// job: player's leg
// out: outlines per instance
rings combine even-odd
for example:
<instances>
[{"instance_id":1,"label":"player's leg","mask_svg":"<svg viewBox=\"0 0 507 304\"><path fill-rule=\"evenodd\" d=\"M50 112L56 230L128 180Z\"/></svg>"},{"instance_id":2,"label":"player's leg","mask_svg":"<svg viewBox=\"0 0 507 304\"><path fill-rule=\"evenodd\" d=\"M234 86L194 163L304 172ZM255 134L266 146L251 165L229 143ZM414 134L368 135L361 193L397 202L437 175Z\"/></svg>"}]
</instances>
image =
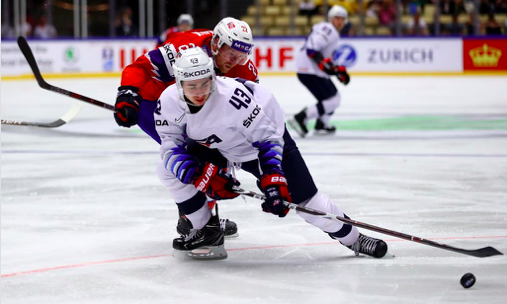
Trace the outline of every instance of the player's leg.
<instances>
[{"instance_id":1,"label":"player's leg","mask_svg":"<svg viewBox=\"0 0 507 304\"><path fill-rule=\"evenodd\" d=\"M326 195L319 192L303 159L294 141L286 130L284 134L284 146L282 166L288 185L289 191L294 203L318 210L347 217ZM347 247L353 250L357 253L361 253L375 257L383 257L387 251L387 246L384 241L376 239L360 234L357 228L350 225L301 212L296 213L311 224L317 227Z\"/></svg>"},{"instance_id":2,"label":"player's leg","mask_svg":"<svg viewBox=\"0 0 507 304\"><path fill-rule=\"evenodd\" d=\"M222 169L227 169L228 160L216 149L211 149L204 146L189 138L186 141L187 147L187 151L197 158L200 163L203 164L210 162ZM231 238L239 236L238 231L237 224L233 221L225 218L221 218L220 223L225 233L226 238ZM177 230L181 235L186 235L192 227L191 223L188 220L185 215L180 213L180 216L178 221ZM209 209L213 210L213 209L217 201L208 197L208 203Z\"/></svg>"},{"instance_id":3,"label":"player's leg","mask_svg":"<svg viewBox=\"0 0 507 304\"><path fill-rule=\"evenodd\" d=\"M336 131L336 127L330 124L329 122L331 117L334 112L332 113L323 115L316 120L314 132L317 134L326 134L333 133Z\"/></svg>"},{"instance_id":4,"label":"player's leg","mask_svg":"<svg viewBox=\"0 0 507 304\"><path fill-rule=\"evenodd\" d=\"M298 74L298 78L308 89L317 100L317 103L304 109L295 115L293 120L289 121L289 124L294 128L303 136L308 133L307 124L308 120L317 119L316 129L328 132L334 132L335 128L328 124L329 118L340 103L340 96L336 88L330 79L306 74ZM325 118L323 120L319 118Z\"/></svg>"},{"instance_id":5,"label":"player's leg","mask_svg":"<svg viewBox=\"0 0 507 304\"><path fill-rule=\"evenodd\" d=\"M330 124L329 121L334 112L335 109L339 107L341 99L339 92L337 90L336 94L322 101L317 104L317 109L319 113L319 116L316 121L315 128L315 132L318 134L324 134L333 133L336 131L336 127Z\"/></svg>"},{"instance_id":6,"label":"player's leg","mask_svg":"<svg viewBox=\"0 0 507 304\"><path fill-rule=\"evenodd\" d=\"M186 256L194 258L211 259L222 259L228 257L224 247L224 232L221 228L218 210L214 216L207 203L207 198L205 194L198 191L191 185L187 185L182 183L177 179L165 173L164 165L160 162L157 168L157 173L162 183L168 188L171 195L177 204L180 214L183 214L192 227L189 233L173 240L173 248L178 255Z\"/></svg>"},{"instance_id":7,"label":"player's leg","mask_svg":"<svg viewBox=\"0 0 507 304\"><path fill-rule=\"evenodd\" d=\"M139 108L139 118L138 125L142 130L160 144L161 140L155 128L154 114L157 102L145 100L144 99ZM211 149L209 149L198 144L191 140L190 139L187 143L197 158L204 162L212 162L217 165L227 167L227 160L217 151L210 152ZM193 227L185 215L180 212L177 226L177 230L180 235L188 235ZM238 236L236 223L227 219L221 219L221 224L225 231L227 237L234 237ZM216 201L209 199L211 201L210 208L211 210L215 205ZM169 174L169 172L162 172L165 174Z\"/></svg>"}]
</instances>

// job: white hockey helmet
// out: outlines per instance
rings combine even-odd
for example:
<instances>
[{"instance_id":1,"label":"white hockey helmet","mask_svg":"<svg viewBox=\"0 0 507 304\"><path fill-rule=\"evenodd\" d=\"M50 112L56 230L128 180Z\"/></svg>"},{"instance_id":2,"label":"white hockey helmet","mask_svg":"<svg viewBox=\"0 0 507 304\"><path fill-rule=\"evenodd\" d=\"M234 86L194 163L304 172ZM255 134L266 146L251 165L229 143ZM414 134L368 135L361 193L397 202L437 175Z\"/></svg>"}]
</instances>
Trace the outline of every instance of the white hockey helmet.
<instances>
[{"instance_id":1,"label":"white hockey helmet","mask_svg":"<svg viewBox=\"0 0 507 304\"><path fill-rule=\"evenodd\" d=\"M331 8L328 12L328 21L331 22L334 17L341 17L345 19L345 24L347 23L348 19L348 14L347 10L343 7L338 5L335 5L331 7Z\"/></svg>"},{"instance_id":2,"label":"white hockey helmet","mask_svg":"<svg viewBox=\"0 0 507 304\"><path fill-rule=\"evenodd\" d=\"M214 29L213 33L212 42L217 44L215 50L212 49L213 56L216 56L224 43L236 50L247 54L244 59L239 62L240 66L246 64L248 60L248 57L252 52L254 46L252 32L248 23L236 19L231 17L226 17L219 22Z\"/></svg>"},{"instance_id":3,"label":"white hockey helmet","mask_svg":"<svg viewBox=\"0 0 507 304\"><path fill-rule=\"evenodd\" d=\"M184 100L185 93L183 89L182 81L189 81L207 78L211 78L211 86L208 94L212 93L216 87L216 77L214 69L214 64L212 58L199 47L194 47L181 50L177 53L173 68L175 75L176 84L182 100Z\"/></svg>"},{"instance_id":4,"label":"white hockey helmet","mask_svg":"<svg viewBox=\"0 0 507 304\"><path fill-rule=\"evenodd\" d=\"M178 17L177 22L177 24L180 25L183 23L187 23L191 26L193 26L194 22L194 21L191 15L189 14L182 14Z\"/></svg>"}]
</instances>

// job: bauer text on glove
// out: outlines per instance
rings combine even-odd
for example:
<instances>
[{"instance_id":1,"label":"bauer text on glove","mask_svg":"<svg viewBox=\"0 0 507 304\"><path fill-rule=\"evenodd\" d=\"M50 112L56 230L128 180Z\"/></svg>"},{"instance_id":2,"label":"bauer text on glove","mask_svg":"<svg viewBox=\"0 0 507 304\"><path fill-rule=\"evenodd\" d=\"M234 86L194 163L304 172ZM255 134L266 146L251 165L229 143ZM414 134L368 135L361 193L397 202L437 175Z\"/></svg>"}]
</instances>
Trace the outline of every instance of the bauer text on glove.
<instances>
[{"instance_id":1,"label":"bauer text on glove","mask_svg":"<svg viewBox=\"0 0 507 304\"><path fill-rule=\"evenodd\" d=\"M229 174L226 170L220 169L215 165L211 163L207 163L204 167L201 174L192 182L197 189L198 190L205 193L210 197L217 200L230 199L237 197L239 194L233 191L233 186L238 186L241 184L233 176Z\"/></svg>"},{"instance_id":2,"label":"bauer text on glove","mask_svg":"<svg viewBox=\"0 0 507 304\"><path fill-rule=\"evenodd\" d=\"M261 186L262 190L266 197L265 201L261 205L264 212L269 212L279 216L280 217L285 217L289 211L289 208L284 204L284 200L285 201L291 202L292 200L289 193L286 179L282 174L276 173L277 174L264 175L261 179Z\"/></svg>"}]
</instances>

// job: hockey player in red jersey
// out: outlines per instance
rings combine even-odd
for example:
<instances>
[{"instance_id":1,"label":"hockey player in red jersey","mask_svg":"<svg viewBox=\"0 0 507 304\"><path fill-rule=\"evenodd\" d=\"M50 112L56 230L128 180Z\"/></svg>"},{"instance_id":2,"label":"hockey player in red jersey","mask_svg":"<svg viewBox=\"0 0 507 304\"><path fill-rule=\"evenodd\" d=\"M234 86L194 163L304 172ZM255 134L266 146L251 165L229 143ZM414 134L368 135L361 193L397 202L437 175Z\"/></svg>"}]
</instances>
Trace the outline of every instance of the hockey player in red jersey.
<instances>
[{"instance_id":1,"label":"hockey player in red jersey","mask_svg":"<svg viewBox=\"0 0 507 304\"><path fill-rule=\"evenodd\" d=\"M257 69L249 58L253 47L253 41L251 29L247 23L233 18L228 17L221 20L213 31L202 29L173 34L163 45L139 57L135 62L124 69L121 80L121 85L118 89L114 117L119 126L130 127L137 124L145 132L160 144L161 140L155 128L154 113L156 109L158 99L164 89L175 83L175 75L173 67L176 55L180 50L199 46L213 59L216 74L233 78L237 77L252 81L258 82ZM228 237L236 235L237 227L235 223L225 219L222 224ZM177 228L178 232L183 235L188 233L191 227L185 217L180 217ZM191 145L199 152L199 144ZM212 154L209 150L203 154ZM209 208L213 207L214 203L212 201Z\"/></svg>"},{"instance_id":2,"label":"hockey player in red jersey","mask_svg":"<svg viewBox=\"0 0 507 304\"><path fill-rule=\"evenodd\" d=\"M233 18L228 17L220 21L213 31L200 29L174 34L164 45L141 56L132 64L126 67L122 73L121 84L118 90L114 117L119 126L130 127L137 124L144 131L160 144L160 139L155 129L155 123L153 116L156 106L156 102L164 89L175 82L174 72L172 66L178 50L199 46L213 58L217 75L234 78L238 77L248 80L258 82L257 69L249 58L253 47L253 40L251 30L247 23Z\"/></svg>"}]
</instances>

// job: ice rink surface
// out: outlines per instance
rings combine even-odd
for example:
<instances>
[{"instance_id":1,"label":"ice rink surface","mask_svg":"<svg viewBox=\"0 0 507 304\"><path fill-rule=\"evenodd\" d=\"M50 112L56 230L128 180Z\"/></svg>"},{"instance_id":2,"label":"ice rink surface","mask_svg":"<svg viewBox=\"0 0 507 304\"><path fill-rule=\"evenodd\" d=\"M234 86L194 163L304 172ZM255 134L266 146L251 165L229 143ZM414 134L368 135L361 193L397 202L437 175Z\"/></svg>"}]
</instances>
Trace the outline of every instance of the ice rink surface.
<instances>
[{"instance_id":1,"label":"ice rink surface","mask_svg":"<svg viewBox=\"0 0 507 304\"><path fill-rule=\"evenodd\" d=\"M121 129L115 125L111 112L86 104L74 120L60 128L48 129L1 125L1 302L6 303L366 303L507 303L507 256L475 258L362 230L367 234L385 239L394 258L380 259L358 257L292 212L283 220L262 212L259 200L238 198L220 204L221 216L234 220L239 225L239 237L225 241L229 259L218 261L179 261L172 257L172 239L176 237L177 210L175 204L156 176L155 168L158 158L158 145L137 129ZM353 77L349 87L339 86L343 103L332 118L339 130L335 136L313 136L303 139L294 136L320 190L325 193L353 219L466 249L476 249L490 245L507 254L507 77ZM74 101L64 96L40 89L34 80L1 82L1 118L50 122L71 108ZM315 101L295 77L261 77L261 83L272 89L289 117ZM49 83L113 104L119 79L48 79ZM478 282L470 289L461 288L459 280L467 271L475 274ZM238 177L244 188L257 191L254 179L240 171Z\"/></svg>"}]
</instances>

